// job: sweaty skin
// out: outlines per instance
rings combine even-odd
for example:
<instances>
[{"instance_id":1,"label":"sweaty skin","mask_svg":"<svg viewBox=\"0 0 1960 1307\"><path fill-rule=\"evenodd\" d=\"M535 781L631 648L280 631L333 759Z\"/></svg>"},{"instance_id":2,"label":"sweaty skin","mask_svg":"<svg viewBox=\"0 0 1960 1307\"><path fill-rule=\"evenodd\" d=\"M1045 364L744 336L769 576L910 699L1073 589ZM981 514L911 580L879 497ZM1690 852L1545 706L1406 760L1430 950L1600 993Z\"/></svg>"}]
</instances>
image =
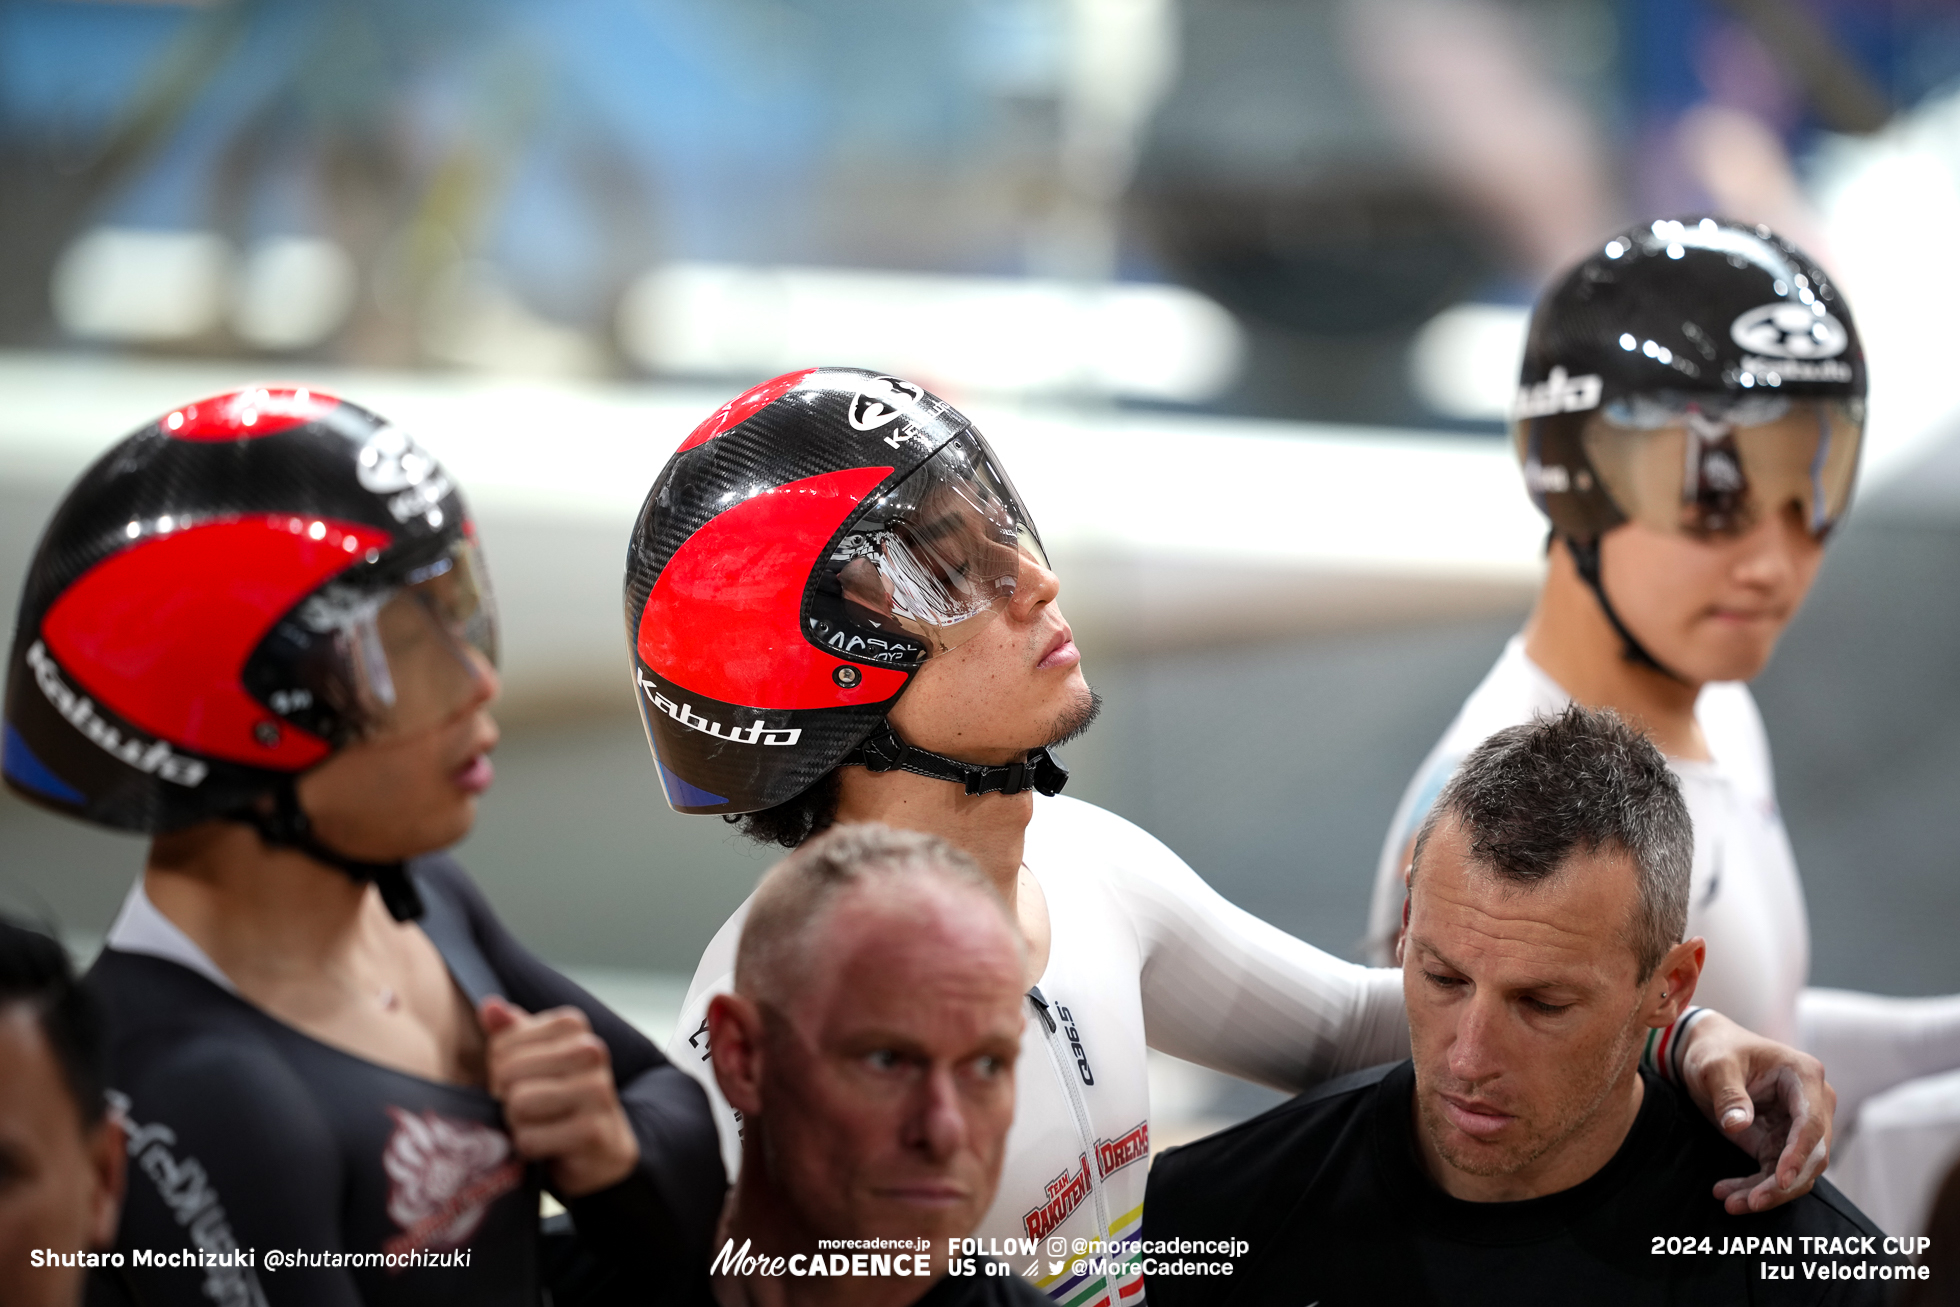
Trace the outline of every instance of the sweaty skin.
<instances>
[{"instance_id":1,"label":"sweaty skin","mask_svg":"<svg viewBox=\"0 0 1960 1307\"><path fill-rule=\"evenodd\" d=\"M71 1307L80 1302L84 1270L78 1266L33 1268L30 1257L35 1249L73 1254L112 1246L124 1183L124 1136L119 1124L106 1120L87 1130L34 1011L17 1001L0 1007L0 1146L0 1301L15 1307Z\"/></svg>"},{"instance_id":2,"label":"sweaty skin","mask_svg":"<svg viewBox=\"0 0 1960 1307\"><path fill-rule=\"evenodd\" d=\"M1524 887L1475 862L1460 823L1449 817L1432 834L1413 882L1410 927L1404 943L1404 990L1409 1012L1416 1081L1417 1134L1425 1164L1444 1191L1468 1201L1519 1201L1569 1189L1597 1172L1617 1152L1638 1113L1644 1089L1636 1068L1646 1032L1671 1023L1689 1003L1700 971L1703 947L1699 938L1676 944L1645 979L1628 940L1639 894L1631 856L1618 848L1576 853L1545 881Z\"/></svg>"}]
</instances>

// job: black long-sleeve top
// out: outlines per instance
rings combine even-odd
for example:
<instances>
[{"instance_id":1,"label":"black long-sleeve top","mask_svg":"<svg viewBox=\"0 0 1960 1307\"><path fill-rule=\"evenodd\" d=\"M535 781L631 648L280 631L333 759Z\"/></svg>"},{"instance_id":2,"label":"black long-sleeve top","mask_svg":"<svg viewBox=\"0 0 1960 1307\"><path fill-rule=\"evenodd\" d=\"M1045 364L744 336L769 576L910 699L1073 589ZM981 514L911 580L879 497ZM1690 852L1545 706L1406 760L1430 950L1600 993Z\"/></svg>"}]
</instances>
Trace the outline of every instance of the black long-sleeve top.
<instances>
[{"instance_id":1,"label":"black long-sleeve top","mask_svg":"<svg viewBox=\"0 0 1960 1307\"><path fill-rule=\"evenodd\" d=\"M127 1102L129 1185L116 1246L127 1264L91 1279L90 1307L127 1303L172 1307L335 1307L462 1304L531 1307L540 1301L539 1196L543 1170L516 1157L496 1100L482 1089L435 1082L384 1067L315 1040L183 965L110 947L86 978L109 1012L111 1086ZM566 1201L584 1251L584 1283L603 1282L607 1302L679 1300L701 1288L725 1183L705 1094L625 1021L518 945L456 862L437 854L409 866L428 910L420 923L473 1003L495 993L527 1011L576 1005L611 1051L612 1074L642 1155L633 1173L610 1189ZM273 1253L303 1253L326 1264L275 1268Z\"/></svg>"}]
</instances>

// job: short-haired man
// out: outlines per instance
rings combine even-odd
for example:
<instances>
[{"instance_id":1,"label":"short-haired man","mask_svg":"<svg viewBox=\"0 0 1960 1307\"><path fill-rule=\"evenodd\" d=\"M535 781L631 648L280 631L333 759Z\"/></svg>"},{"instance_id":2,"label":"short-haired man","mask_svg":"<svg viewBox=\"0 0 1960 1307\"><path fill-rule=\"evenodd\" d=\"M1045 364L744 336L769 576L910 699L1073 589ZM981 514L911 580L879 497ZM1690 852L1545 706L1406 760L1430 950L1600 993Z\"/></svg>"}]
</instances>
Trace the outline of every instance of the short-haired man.
<instances>
[{"instance_id":1,"label":"short-haired man","mask_svg":"<svg viewBox=\"0 0 1960 1307\"><path fill-rule=\"evenodd\" d=\"M1014 1109L1014 1073L1021 1040L1025 945L1001 897L971 859L935 837L868 824L840 826L806 844L764 876L739 939L734 993L717 995L709 1008L714 1072L725 1097L744 1116L743 1154L713 1266L716 1298L724 1305L848 1303L868 1307L995 1307L1046 1299L1007 1265L952 1258L952 1241L971 1235L994 1198Z\"/></svg>"},{"instance_id":2,"label":"short-haired man","mask_svg":"<svg viewBox=\"0 0 1960 1307\"><path fill-rule=\"evenodd\" d=\"M103 1021L93 999L77 983L62 945L47 936L0 919L0 1301L12 1307L71 1307L80 1302L85 1269L113 1242L124 1182L124 1140L120 1126L106 1114Z\"/></svg>"},{"instance_id":3,"label":"short-haired man","mask_svg":"<svg viewBox=\"0 0 1960 1307\"><path fill-rule=\"evenodd\" d=\"M1101 1270L1078 1274L1074 1257L1035 1277L1057 1303L1137 1302L1142 1280L1131 1253L1141 1222L1151 1133L1146 1047L1294 1093L1406 1053L1399 975L1334 959L1230 904L1159 840L1114 814L1057 793L1067 776L1048 750L1087 727L1096 706L1037 531L997 455L963 414L915 383L843 367L789 373L729 401L683 441L650 491L628 551L626 606L640 708L668 802L679 811L738 819L752 835L793 847L837 822L879 822L944 837L974 859L1012 910L1028 948L1023 1068L999 1193L979 1237L1102 1246ZM1780 1086L1794 1126L1782 1148L1764 1143L1758 1172L1724 1189L1738 1213L1787 1200L1823 1168L1829 1095L1819 1063L1712 1017L1688 1030L1678 1068L1707 1115L1743 1129L1754 1115L1747 1085ZM704 950L668 1052L710 1090L728 1172L741 1166L740 1125L709 1074L708 1004L731 987L744 904Z\"/></svg>"},{"instance_id":4,"label":"short-haired man","mask_svg":"<svg viewBox=\"0 0 1960 1307\"><path fill-rule=\"evenodd\" d=\"M1469 755L1442 793L1418 840L1401 959L1414 1058L1348 1077L1159 1160L1150 1178L1144 1244L1154 1304L1638 1302L1880 1303L1905 1259L1886 1255L1880 1232L1828 1183L1776 1210L1728 1218L1709 1191L1740 1159L1679 1092L1638 1066L1647 1031L1669 1025L1691 997L1703 962L1703 940L1682 940L1694 839L1678 783L1658 750L1613 714L1576 707L1497 733ZM1209 1258L1158 1256L1158 1241L1240 1242ZM1208 1275L1178 1275L1205 1260Z\"/></svg>"}]
</instances>

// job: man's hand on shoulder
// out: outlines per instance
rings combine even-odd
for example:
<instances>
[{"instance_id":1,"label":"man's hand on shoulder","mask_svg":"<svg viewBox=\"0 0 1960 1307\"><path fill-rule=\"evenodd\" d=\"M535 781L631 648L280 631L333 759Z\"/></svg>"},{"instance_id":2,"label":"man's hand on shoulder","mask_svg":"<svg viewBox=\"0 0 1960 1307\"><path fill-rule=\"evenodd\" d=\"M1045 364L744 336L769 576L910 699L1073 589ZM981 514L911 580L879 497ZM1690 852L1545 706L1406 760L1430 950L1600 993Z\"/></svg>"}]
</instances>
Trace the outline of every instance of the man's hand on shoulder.
<instances>
[{"instance_id":1,"label":"man's hand on shoulder","mask_svg":"<svg viewBox=\"0 0 1960 1307\"><path fill-rule=\"evenodd\" d=\"M580 1010L570 1006L530 1015L496 996L482 1002L477 1014L486 1038L486 1078L490 1092L501 1101L516 1150L527 1159L547 1163L555 1191L567 1200L593 1193L623 1180L639 1162L639 1145L617 1096L608 1049Z\"/></svg>"},{"instance_id":2,"label":"man's hand on shoulder","mask_svg":"<svg viewBox=\"0 0 1960 1307\"><path fill-rule=\"evenodd\" d=\"M1826 1082L1823 1065L1814 1057L1758 1035L1715 1012L1707 1012L1689 1028L1680 1059L1683 1086L1706 1117L1760 1164L1756 1174L1719 1181L1712 1191L1731 1215L1765 1211L1808 1193L1828 1163L1836 1094Z\"/></svg>"}]
</instances>

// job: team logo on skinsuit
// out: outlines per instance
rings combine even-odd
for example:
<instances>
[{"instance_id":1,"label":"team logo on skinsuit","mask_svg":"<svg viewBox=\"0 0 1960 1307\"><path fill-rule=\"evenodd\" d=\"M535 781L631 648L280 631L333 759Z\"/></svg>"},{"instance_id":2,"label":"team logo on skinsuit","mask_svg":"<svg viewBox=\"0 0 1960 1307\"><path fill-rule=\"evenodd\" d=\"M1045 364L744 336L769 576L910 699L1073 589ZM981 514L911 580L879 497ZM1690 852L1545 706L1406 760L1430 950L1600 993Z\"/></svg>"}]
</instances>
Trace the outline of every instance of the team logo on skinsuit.
<instances>
[{"instance_id":1,"label":"team logo on skinsuit","mask_svg":"<svg viewBox=\"0 0 1960 1307\"><path fill-rule=\"evenodd\" d=\"M1098 1140L1096 1144L1096 1157L1099 1176L1105 1178L1120 1168L1149 1157L1149 1132L1147 1119L1119 1138L1111 1140Z\"/></svg>"},{"instance_id":2,"label":"team logo on skinsuit","mask_svg":"<svg viewBox=\"0 0 1960 1307\"><path fill-rule=\"evenodd\" d=\"M385 1242L383 1250L391 1254L417 1250L444 1251L460 1247L475 1233L494 1201L521 1184L522 1163L511 1156L510 1139L497 1129L432 1113L413 1113L390 1105L386 1110L397 1126L385 1148L382 1163L391 1183L386 1212L403 1230Z\"/></svg>"},{"instance_id":3,"label":"team logo on skinsuit","mask_svg":"<svg viewBox=\"0 0 1960 1307\"><path fill-rule=\"evenodd\" d=\"M870 432L888 424L899 416L901 404L921 404L926 394L917 384L893 377L879 376L865 381L852 400L848 413L849 424L858 431Z\"/></svg>"},{"instance_id":4,"label":"team logo on skinsuit","mask_svg":"<svg viewBox=\"0 0 1960 1307\"><path fill-rule=\"evenodd\" d=\"M1042 1239L1065 1222L1088 1195L1090 1188L1089 1160L1083 1155L1076 1170L1063 1172L1047 1184L1045 1202L1024 1214L1024 1227L1031 1238Z\"/></svg>"}]
</instances>

